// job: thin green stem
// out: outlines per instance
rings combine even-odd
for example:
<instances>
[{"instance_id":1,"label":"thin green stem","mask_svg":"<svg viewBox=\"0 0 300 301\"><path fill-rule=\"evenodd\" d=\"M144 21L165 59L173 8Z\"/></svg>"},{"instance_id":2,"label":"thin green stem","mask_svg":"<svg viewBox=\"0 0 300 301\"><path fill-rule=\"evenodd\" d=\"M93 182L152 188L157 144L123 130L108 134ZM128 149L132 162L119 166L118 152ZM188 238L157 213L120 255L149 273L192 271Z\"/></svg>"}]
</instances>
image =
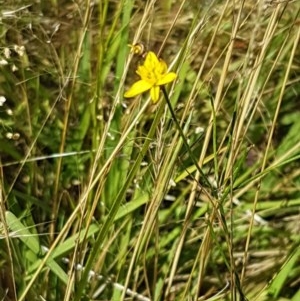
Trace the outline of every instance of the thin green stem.
<instances>
[{"instance_id":1,"label":"thin green stem","mask_svg":"<svg viewBox=\"0 0 300 301\"><path fill-rule=\"evenodd\" d=\"M181 137L189 155L203 179L207 185L208 186L212 189L212 187L209 181L205 175L203 171L199 165L197 160L194 155L188 143L184 133L177 119L173 109L167 92L164 86L162 86L161 90L162 90L171 114L176 126L177 130L178 130Z\"/></svg>"}]
</instances>

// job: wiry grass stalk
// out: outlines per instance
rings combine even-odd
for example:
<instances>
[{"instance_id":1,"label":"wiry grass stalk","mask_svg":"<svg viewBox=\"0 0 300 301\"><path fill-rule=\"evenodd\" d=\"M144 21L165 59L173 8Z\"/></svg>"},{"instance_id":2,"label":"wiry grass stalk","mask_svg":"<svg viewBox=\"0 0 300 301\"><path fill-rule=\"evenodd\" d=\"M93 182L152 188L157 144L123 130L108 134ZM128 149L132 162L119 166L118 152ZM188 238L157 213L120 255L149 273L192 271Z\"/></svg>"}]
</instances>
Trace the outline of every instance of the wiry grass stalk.
<instances>
[{"instance_id":1,"label":"wiry grass stalk","mask_svg":"<svg viewBox=\"0 0 300 301\"><path fill-rule=\"evenodd\" d=\"M54 1L50 4L42 1L34 6L9 2L1 6L0 69L0 257L0 299L7 300L118 300L167 301L186 300L298 300L299 220L299 109L296 101L299 97L299 10L296 1L271 2L261 1L204 1L200 6L194 1L103 1L93 2L87 0L78 2ZM144 95L128 99L123 95L141 76L134 71L145 62L147 51L151 51L168 64L168 72L177 73L176 81L162 90L160 100L154 104ZM158 65L152 70L148 65L149 77L156 82L163 70L154 70ZM140 56L132 52L128 46L140 43Z\"/></svg>"}]
</instances>

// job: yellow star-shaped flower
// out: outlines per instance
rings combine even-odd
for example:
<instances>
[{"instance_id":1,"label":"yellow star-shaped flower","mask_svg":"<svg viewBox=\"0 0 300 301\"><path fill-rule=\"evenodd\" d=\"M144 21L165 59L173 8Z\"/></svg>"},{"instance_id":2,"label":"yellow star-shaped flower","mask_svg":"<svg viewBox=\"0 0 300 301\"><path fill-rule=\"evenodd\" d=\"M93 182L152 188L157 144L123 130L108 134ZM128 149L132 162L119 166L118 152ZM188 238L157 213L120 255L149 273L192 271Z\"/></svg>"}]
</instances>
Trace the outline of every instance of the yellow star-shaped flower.
<instances>
[{"instance_id":1,"label":"yellow star-shaped flower","mask_svg":"<svg viewBox=\"0 0 300 301\"><path fill-rule=\"evenodd\" d=\"M168 72L166 63L162 60L157 58L154 52L149 51L147 54L143 65L139 66L136 72L142 79L133 84L127 92L125 92L124 97L129 98L134 97L145 92L146 91L150 90L150 95L153 103L156 103L159 99L160 86L167 84L175 80L177 75L173 72Z\"/></svg>"}]
</instances>

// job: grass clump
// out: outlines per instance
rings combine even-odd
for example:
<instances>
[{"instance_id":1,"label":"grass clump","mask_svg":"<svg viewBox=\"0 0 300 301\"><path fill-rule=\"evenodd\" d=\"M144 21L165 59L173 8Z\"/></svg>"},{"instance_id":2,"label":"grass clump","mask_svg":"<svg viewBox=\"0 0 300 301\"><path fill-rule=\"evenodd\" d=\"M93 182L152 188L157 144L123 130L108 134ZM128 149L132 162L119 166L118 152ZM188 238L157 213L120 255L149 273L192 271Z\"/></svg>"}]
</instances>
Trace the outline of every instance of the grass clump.
<instances>
[{"instance_id":1,"label":"grass clump","mask_svg":"<svg viewBox=\"0 0 300 301\"><path fill-rule=\"evenodd\" d=\"M1 6L0 93L0 143L1 259L0 296L4 300L292 300L299 299L299 177L299 106L299 8L296 1L266 2L262 1L252 2L212 1L201 4L191 1L97 1L82 0L77 2L59 1L11 1ZM133 98L124 98L124 92L139 79L135 70L145 62L149 50L166 62L170 71L177 74L175 81L161 87L160 99L154 105L147 93ZM137 55L127 47L141 42L146 50Z\"/></svg>"}]
</instances>

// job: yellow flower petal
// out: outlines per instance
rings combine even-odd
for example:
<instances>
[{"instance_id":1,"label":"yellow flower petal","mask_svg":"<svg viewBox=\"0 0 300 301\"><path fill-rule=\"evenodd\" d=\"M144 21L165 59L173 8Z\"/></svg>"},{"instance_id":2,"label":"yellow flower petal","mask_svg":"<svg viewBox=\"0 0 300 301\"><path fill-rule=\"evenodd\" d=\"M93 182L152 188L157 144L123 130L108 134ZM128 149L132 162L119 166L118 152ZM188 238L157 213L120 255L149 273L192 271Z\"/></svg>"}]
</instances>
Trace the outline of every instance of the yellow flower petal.
<instances>
[{"instance_id":1,"label":"yellow flower petal","mask_svg":"<svg viewBox=\"0 0 300 301\"><path fill-rule=\"evenodd\" d=\"M173 81L174 81L177 76L176 73L172 72L165 74L164 76L157 81L156 85L164 85Z\"/></svg>"},{"instance_id":2,"label":"yellow flower petal","mask_svg":"<svg viewBox=\"0 0 300 301\"><path fill-rule=\"evenodd\" d=\"M124 93L124 97L127 98L134 97L150 89L151 89L152 86L153 85L143 80L139 80L131 86L129 90Z\"/></svg>"},{"instance_id":3,"label":"yellow flower petal","mask_svg":"<svg viewBox=\"0 0 300 301\"><path fill-rule=\"evenodd\" d=\"M159 63L159 61L155 53L151 51L149 51L146 56L145 60L144 65L146 69L151 70L155 69Z\"/></svg>"},{"instance_id":4,"label":"yellow flower petal","mask_svg":"<svg viewBox=\"0 0 300 301\"><path fill-rule=\"evenodd\" d=\"M146 81L152 85L153 86L157 80L156 79L153 75L153 72L151 72L146 68L144 67L146 66L139 66L136 72L141 78L142 80Z\"/></svg>"},{"instance_id":5,"label":"yellow flower petal","mask_svg":"<svg viewBox=\"0 0 300 301\"><path fill-rule=\"evenodd\" d=\"M137 68L136 73L140 76L141 80L133 84L131 88L126 92L125 91L124 97L133 97L146 91L150 89L150 95L154 104L159 100L160 86L164 85L173 81L174 81L177 75L173 72L168 72L167 65L162 59L158 59L155 53L151 51L147 53L145 60L143 64Z\"/></svg>"},{"instance_id":6,"label":"yellow flower petal","mask_svg":"<svg viewBox=\"0 0 300 301\"><path fill-rule=\"evenodd\" d=\"M148 72L146 68L142 65L140 67L139 65L136 71L137 74L141 77L142 77Z\"/></svg>"},{"instance_id":7,"label":"yellow flower petal","mask_svg":"<svg viewBox=\"0 0 300 301\"><path fill-rule=\"evenodd\" d=\"M156 73L160 74L161 75L165 74L167 71L167 63L166 65L165 61L161 60L159 60L158 65L156 67Z\"/></svg>"},{"instance_id":8,"label":"yellow flower petal","mask_svg":"<svg viewBox=\"0 0 300 301\"><path fill-rule=\"evenodd\" d=\"M159 100L159 94L160 90L159 86L155 86L151 88L150 93L151 98L154 104L155 103Z\"/></svg>"}]
</instances>

